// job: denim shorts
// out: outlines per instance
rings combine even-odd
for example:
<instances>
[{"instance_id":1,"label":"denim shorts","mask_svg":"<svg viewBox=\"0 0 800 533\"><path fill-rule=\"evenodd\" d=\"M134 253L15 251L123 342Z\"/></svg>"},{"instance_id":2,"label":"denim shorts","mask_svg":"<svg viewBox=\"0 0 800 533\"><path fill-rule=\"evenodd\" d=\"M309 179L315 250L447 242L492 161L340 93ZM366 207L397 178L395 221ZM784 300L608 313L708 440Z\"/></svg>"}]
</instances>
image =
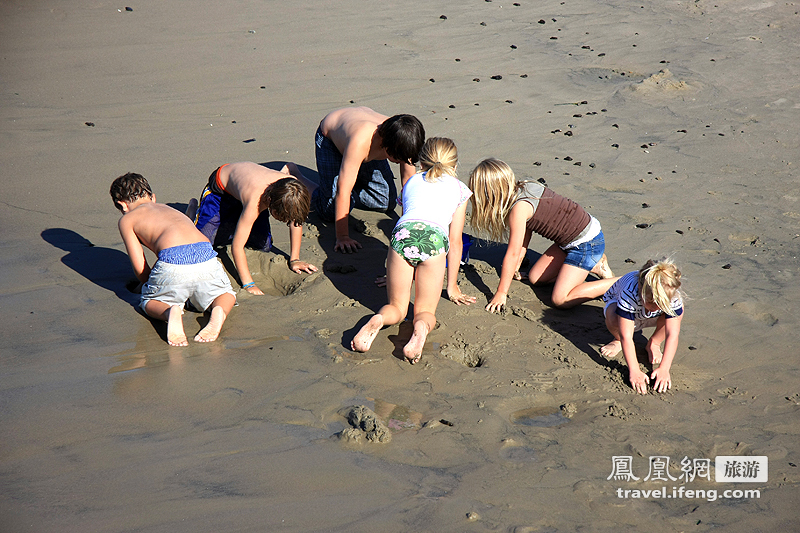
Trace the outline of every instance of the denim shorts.
<instances>
[{"instance_id":1,"label":"denim shorts","mask_svg":"<svg viewBox=\"0 0 800 533\"><path fill-rule=\"evenodd\" d=\"M392 171L388 161L384 159L361 163L356 180L351 193L350 210L354 208L384 212L394 211L397 201L397 191ZM319 180L319 185L311 195L311 206L323 220L331 221L335 220L335 198L337 193L339 172L342 162L342 156L333 142L322 134L321 129L318 129L315 136L315 154Z\"/></svg>"},{"instance_id":2,"label":"denim shorts","mask_svg":"<svg viewBox=\"0 0 800 533\"><path fill-rule=\"evenodd\" d=\"M605 246L604 236L601 230L599 234L589 241L568 249L563 250L566 254L564 264L575 266L587 271L591 271L600 260L604 252Z\"/></svg>"}]
</instances>

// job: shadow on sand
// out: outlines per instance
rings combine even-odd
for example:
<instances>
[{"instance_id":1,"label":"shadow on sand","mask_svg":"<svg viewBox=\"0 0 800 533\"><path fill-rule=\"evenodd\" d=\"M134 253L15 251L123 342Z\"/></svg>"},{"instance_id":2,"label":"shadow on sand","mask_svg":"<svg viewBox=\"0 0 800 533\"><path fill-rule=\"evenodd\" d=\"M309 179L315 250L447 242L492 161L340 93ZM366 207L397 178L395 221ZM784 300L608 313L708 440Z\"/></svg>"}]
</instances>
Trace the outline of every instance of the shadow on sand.
<instances>
[{"instance_id":1,"label":"shadow on sand","mask_svg":"<svg viewBox=\"0 0 800 533\"><path fill-rule=\"evenodd\" d=\"M43 240L54 246L68 252L61 260L63 264L93 283L112 292L120 299L131 305L138 312L149 319L155 330L165 342L167 332L166 323L147 317L139 308L139 294L133 291L137 290L139 283L132 273L130 261L126 253L115 249L100 247L96 246L73 230L62 228L48 228L41 233Z\"/></svg>"}]
</instances>

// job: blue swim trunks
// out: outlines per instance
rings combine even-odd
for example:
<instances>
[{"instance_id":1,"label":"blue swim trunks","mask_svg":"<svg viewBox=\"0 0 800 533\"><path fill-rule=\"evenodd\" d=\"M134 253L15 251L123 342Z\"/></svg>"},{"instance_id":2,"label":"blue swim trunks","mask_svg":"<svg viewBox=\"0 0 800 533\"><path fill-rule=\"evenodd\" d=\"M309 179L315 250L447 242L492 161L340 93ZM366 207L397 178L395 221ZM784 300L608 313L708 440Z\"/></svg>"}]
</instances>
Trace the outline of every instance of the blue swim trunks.
<instances>
[{"instance_id":1,"label":"blue swim trunks","mask_svg":"<svg viewBox=\"0 0 800 533\"><path fill-rule=\"evenodd\" d=\"M203 190L200 199L194 222L196 227L207 237L214 247L219 247L231 244L236 227L243 208L241 202L231 195L220 189L217 178L222 166L210 174L208 183ZM268 209L259 215L254 224L245 247L267 252L271 249L272 240Z\"/></svg>"}]
</instances>

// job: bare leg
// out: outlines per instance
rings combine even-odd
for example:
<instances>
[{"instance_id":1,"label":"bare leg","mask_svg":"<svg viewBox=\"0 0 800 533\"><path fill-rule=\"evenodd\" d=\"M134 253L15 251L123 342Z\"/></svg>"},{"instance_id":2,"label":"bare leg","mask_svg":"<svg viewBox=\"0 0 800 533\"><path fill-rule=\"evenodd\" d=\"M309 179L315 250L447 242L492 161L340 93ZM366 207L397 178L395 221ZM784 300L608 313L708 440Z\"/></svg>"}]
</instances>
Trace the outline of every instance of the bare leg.
<instances>
[{"instance_id":1,"label":"bare leg","mask_svg":"<svg viewBox=\"0 0 800 533\"><path fill-rule=\"evenodd\" d=\"M530 284L543 284L551 282L556 279L563 265L566 255L557 245L553 244L541 256L534 264L529 271L528 276Z\"/></svg>"},{"instance_id":2,"label":"bare leg","mask_svg":"<svg viewBox=\"0 0 800 533\"><path fill-rule=\"evenodd\" d=\"M384 325L393 325L404 319L407 313L410 297L410 292L414 275L414 269L395 251L391 249L388 251L386 284L389 302L385 305L364 325L351 342L351 349L360 352L368 351L377 334Z\"/></svg>"},{"instance_id":3,"label":"bare leg","mask_svg":"<svg viewBox=\"0 0 800 533\"><path fill-rule=\"evenodd\" d=\"M660 364L663 356L660 345L655 345L648 343L647 350L649 355L649 359L651 364L656 365Z\"/></svg>"},{"instance_id":4,"label":"bare leg","mask_svg":"<svg viewBox=\"0 0 800 533\"><path fill-rule=\"evenodd\" d=\"M411 364L415 364L420 360L425 342L429 331L427 321L423 319L415 319L414 326L414 331L410 339L403 349L404 356Z\"/></svg>"},{"instance_id":5,"label":"bare leg","mask_svg":"<svg viewBox=\"0 0 800 533\"><path fill-rule=\"evenodd\" d=\"M167 322L167 340L170 345L175 346L187 346L188 342L184 332L182 320L183 310L181 306L175 305L171 306L163 302L155 300L149 300L145 306L145 311L150 317Z\"/></svg>"},{"instance_id":6,"label":"bare leg","mask_svg":"<svg viewBox=\"0 0 800 533\"><path fill-rule=\"evenodd\" d=\"M523 246L520 253L519 263L516 270L513 275L513 279L519 281L523 280L523 275L520 271L521 265L525 258L527 251L527 246ZM527 274L525 274L524 278L527 278Z\"/></svg>"},{"instance_id":7,"label":"bare leg","mask_svg":"<svg viewBox=\"0 0 800 533\"><path fill-rule=\"evenodd\" d=\"M167 340L170 345L177 346L186 346L189 344L185 334L182 320L183 310L180 306L174 305L171 306L168 314L167 327Z\"/></svg>"},{"instance_id":8,"label":"bare leg","mask_svg":"<svg viewBox=\"0 0 800 533\"><path fill-rule=\"evenodd\" d=\"M658 317L656 324L656 328L649 340L646 346L651 364L660 364L663 356L661 346L665 339L666 335L666 317L662 315Z\"/></svg>"},{"instance_id":9,"label":"bare leg","mask_svg":"<svg viewBox=\"0 0 800 533\"><path fill-rule=\"evenodd\" d=\"M235 302L235 296L226 293L216 298L212 304L211 309L211 316L208 324L193 338L197 342L214 342L218 337L222 327Z\"/></svg>"},{"instance_id":10,"label":"bare leg","mask_svg":"<svg viewBox=\"0 0 800 533\"><path fill-rule=\"evenodd\" d=\"M602 279L609 279L614 277L613 273L608 264L607 257L604 253L600 260L591 271L591 273L596 275Z\"/></svg>"},{"instance_id":11,"label":"bare leg","mask_svg":"<svg viewBox=\"0 0 800 533\"><path fill-rule=\"evenodd\" d=\"M611 278L594 281L589 282L585 281L588 272L578 267L571 265L563 265L561 268L553 288L552 299L554 306L561 308L570 308L587 301L600 297L616 282L618 278Z\"/></svg>"},{"instance_id":12,"label":"bare leg","mask_svg":"<svg viewBox=\"0 0 800 533\"><path fill-rule=\"evenodd\" d=\"M610 333L614 336L614 340L600 348L600 352L603 357L610 358L614 358L621 352L622 348L620 340L619 323L619 319L615 312L616 308L616 303L611 303L605 311L605 315L606 325Z\"/></svg>"},{"instance_id":13,"label":"bare leg","mask_svg":"<svg viewBox=\"0 0 800 533\"><path fill-rule=\"evenodd\" d=\"M403 352L405 357L410 363L414 364L420 360L425 342L428 334L436 325L435 311L441 298L447 256L443 254L427 260L417 266L414 309L414 331L411 338L404 348Z\"/></svg>"},{"instance_id":14,"label":"bare leg","mask_svg":"<svg viewBox=\"0 0 800 533\"><path fill-rule=\"evenodd\" d=\"M351 342L351 350L359 352L365 352L369 350L377 334L383 326L383 316L380 314L375 314L360 330Z\"/></svg>"}]
</instances>

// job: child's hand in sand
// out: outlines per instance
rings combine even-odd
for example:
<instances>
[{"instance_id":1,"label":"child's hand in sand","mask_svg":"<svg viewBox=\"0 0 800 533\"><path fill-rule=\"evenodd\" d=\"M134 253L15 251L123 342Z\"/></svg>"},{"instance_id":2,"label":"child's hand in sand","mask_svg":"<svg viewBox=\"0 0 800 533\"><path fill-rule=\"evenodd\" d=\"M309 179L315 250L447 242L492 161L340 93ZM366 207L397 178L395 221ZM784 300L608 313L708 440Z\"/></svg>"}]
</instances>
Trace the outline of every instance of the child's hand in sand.
<instances>
[{"instance_id":1,"label":"child's hand in sand","mask_svg":"<svg viewBox=\"0 0 800 533\"><path fill-rule=\"evenodd\" d=\"M247 284L243 285L243 288L249 293L253 295L264 295L264 294L254 283L251 284Z\"/></svg>"},{"instance_id":2,"label":"child's hand in sand","mask_svg":"<svg viewBox=\"0 0 800 533\"><path fill-rule=\"evenodd\" d=\"M657 392L665 392L671 388L671 379L670 375L669 370L660 367L651 372L651 377L654 382L653 388Z\"/></svg>"},{"instance_id":3,"label":"child's hand in sand","mask_svg":"<svg viewBox=\"0 0 800 533\"><path fill-rule=\"evenodd\" d=\"M474 297L465 295L460 291L461 290L457 288L453 290L448 289L448 297L450 301L459 305L469 305L476 302L478 300Z\"/></svg>"},{"instance_id":4,"label":"child's hand in sand","mask_svg":"<svg viewBox=\"0 0 800 533\"><path fill-rule=\"evenodd\" d=\"M288 266L293 272L298 273L304 272L309 274L318 271L317 267L312 264L306 262L298 259L289 261Z\"/></svg>"},{"instance_id":5,"label":"child's hand in sand","mask_svg":"<svg viewBox=\"0 0 800 533\"><path fill-rule=\"evenodd\" d=\"M492 313L499 312L505 307L507 299L507 295L503 293L496 294L485 308L488 311Z\"/></svg>"},{"instance_id":6,"label":"child's hand in sand","mask_svg":"<svg viewBox=\"0 0 800 533\"><path fill-rule=\"evenodd\" d=\"M631 385L635 392L642 394L647 394L648 392L649 377L644 373L637 369L630 368L630 379Z\"/></svg>"},{"instance_id":7,"label":"child's hand in sand","mask_svg":"<svg viewBox=\"0 0 800 533\"><path fill-rule=\"evenodd\" d=\"M334 247L334 251L345 253L357 252L362 246L359 242L349 237L341 237L337 239Z\"/></svg>"}]
</instances>

